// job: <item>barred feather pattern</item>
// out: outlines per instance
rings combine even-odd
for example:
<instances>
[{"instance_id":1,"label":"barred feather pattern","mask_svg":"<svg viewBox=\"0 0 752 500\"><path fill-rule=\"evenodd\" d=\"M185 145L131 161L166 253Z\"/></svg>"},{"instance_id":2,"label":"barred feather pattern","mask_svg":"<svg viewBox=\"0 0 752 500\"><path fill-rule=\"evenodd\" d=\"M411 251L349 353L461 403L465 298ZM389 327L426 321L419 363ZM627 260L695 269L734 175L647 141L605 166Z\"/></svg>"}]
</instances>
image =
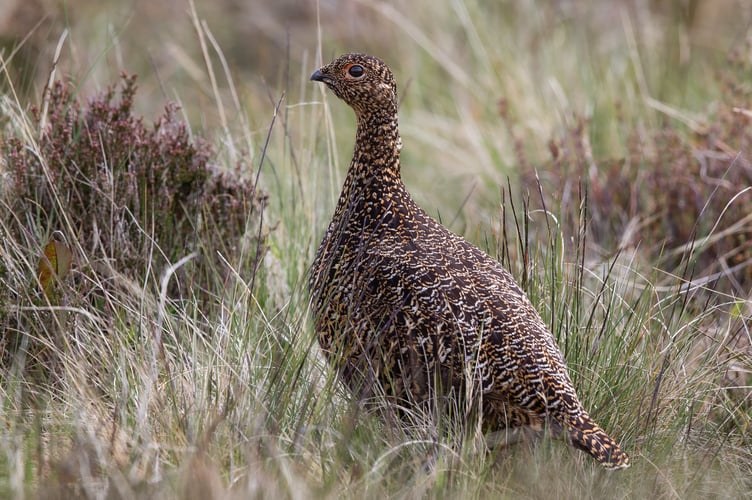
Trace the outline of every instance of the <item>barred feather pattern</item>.
<instances>
[{"instance_id":1,"label":"barred feather pattern","mask_svg":"<svg viewBox=\"0 0 752 500\"><path fill-rule=\"evenodd\" d=\"M438 223L415 203L401 180L397 88L391 71L380 59L364 54L346 54L315 72L310 79L324 83L356 112L357 130L353 156L336 209L311 267L310 286L315 326L321 348L351 390L360 397L370 397L375 383L400 406L431 402L437 394L469 395L478 402L486 432L522 427L539 431L548 428L610 469L629 467L629 456L591 418L580 403L555 340L522 289L500 263Z\"/></svg>"}]
</instances>

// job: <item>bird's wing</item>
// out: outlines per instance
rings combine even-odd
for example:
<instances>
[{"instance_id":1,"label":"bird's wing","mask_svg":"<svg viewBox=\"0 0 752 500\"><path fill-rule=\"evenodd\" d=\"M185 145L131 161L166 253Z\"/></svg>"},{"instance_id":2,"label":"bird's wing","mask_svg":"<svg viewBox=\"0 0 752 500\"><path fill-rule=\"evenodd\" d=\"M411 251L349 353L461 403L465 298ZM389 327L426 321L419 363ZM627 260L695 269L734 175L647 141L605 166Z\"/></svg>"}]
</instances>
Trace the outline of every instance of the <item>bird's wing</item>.
<instances>
[{"instance_id":1,"label":"bird's wing","mask_svg":"<svg viewBox=\"0 0 752 500\"><path fill-rule=\"evenodd\" d=\"M463 239L447 231L448 235L437 245L429 241L403 239L399 244L387 241L374 247L370 260L380 269L389 269L388 273L374 276L377 287L383 291L379 298L381 310L393 310L407 318L393 318L409 322L408 326L428 337L437 336L448 337L441 341L441 346L457 348L459 343L464 353L475 352L484 343L483 349L503 359L516 356L515 362L523 372L540 370L551 375L567 377L564 359L551 333L524 292L500 263Z\"/></svg>"}]
</instances>

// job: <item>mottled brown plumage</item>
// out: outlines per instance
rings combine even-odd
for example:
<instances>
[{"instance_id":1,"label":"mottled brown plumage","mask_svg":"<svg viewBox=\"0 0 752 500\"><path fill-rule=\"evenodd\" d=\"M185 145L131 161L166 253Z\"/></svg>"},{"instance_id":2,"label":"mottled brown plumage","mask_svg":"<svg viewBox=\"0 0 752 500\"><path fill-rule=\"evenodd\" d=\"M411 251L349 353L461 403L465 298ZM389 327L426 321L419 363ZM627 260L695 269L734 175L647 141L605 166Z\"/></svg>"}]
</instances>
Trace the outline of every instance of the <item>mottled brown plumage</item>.
<instances>
[{"instance_id":1,"label":"mottled brown plumage","mask_svg":"<svg viewBox=\"0 0 752 500\"><path fill-rule=\"evenodd\" d=\"M364 54L346 54L312 74L311 79L322 82L356 111L357 131L353 157L335 212L314 260L310 281L316 329L321 347L354 393L363 396L371 394L374 383L380 384L385 394L404 407L431 400L436 394L471 395L480 406L486 431L522 427L539 431L546 426L611 469L629 466L629 457L590 417L578 400L563 359L553 337L520 287L497 261L439 224L414 202L401 180L396 84L390 70L381 60Z\"/></svg>"}]
</instances>

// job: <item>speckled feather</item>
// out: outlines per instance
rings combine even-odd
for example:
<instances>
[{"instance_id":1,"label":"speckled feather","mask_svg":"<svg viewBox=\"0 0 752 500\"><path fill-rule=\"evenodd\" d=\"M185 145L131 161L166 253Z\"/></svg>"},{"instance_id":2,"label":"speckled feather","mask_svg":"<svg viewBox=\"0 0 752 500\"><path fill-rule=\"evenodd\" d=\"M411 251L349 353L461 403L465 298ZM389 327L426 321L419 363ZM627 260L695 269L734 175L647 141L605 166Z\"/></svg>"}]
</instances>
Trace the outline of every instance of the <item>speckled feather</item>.
<instances>
[{"instance_id":1,"label":"speckled feather","mask_svg":"<svg viewBox=\"0 0 752 500\"><path fill-rule=\"evenodd\" d=\"M435 393L468 394L468 386L482 408L484 430L493 431L522 426L539 431L546 426L611 469L629 466L629 456L595 423L581 405L566 370L564 359L552 336L528 298L511 276L497 261L438 223L415 203L401 180L396 85L391 71L380 59L363 54L346 54L315 72L310 79L322 82L354 109L358 123L353 157L335 212L313 262L310 283L315 321L320 346L353 392L366 398L377 381L387 396L406 406L432 400Z\"/></svg>"}]
</instances>

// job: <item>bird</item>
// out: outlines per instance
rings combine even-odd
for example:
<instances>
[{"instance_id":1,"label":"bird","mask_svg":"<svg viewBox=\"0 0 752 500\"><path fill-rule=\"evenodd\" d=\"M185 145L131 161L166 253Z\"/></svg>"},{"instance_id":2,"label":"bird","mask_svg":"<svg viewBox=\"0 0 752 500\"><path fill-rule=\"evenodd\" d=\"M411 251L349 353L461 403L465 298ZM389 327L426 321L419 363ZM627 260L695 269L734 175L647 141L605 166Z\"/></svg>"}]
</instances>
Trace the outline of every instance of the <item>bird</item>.
<instances>
[{"instance_id":1,"label":"bird","mask_svg":"<svg viewBox=\"0 0 752 500\"><path fill-rule=\"evenodd\" d=\"M474 245L442 226L415 202L402 181L400 155L402 144L399 131L397 86L391 69L379 58L361 53L347 53L312 73L310 80L322 83L356 112L355 149L334 212L310 269L309 286L314 327L322 352L351 392L366 399L376 388L398 407L409 408L446 396L471 397L478 404L483 430L489 434L507 429L528 429L539 435L547 431L584 451L609 470L629 467L631 457L591 418L579 400L554 337L520 286L501 264Z\"/></svg>"}]
</instances>

